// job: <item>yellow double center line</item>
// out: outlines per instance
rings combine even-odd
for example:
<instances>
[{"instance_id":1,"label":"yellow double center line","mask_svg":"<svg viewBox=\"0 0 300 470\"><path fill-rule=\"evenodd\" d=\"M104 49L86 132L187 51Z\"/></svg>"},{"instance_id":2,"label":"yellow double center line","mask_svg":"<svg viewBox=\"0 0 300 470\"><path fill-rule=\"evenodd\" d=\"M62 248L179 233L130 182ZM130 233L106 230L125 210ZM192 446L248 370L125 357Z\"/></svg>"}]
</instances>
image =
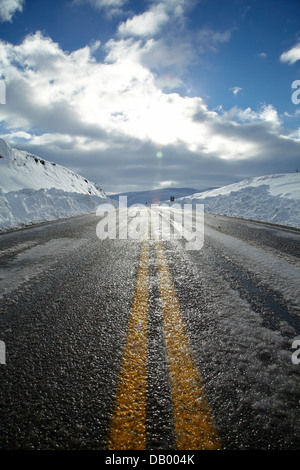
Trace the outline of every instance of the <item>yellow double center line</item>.
<instances>
[{"instance_id":1,"label":"yellow double center line","mask_svg":"<svg viewBox=\"0 0 300 470\"><path fill-rule=\"evenodd\" d=\"M220 443L204 388L201 376L195 362L178 300L169 270L167 261L161 242L155 241L155 247L163 314L173 407L176 444L178 450L221 449ZM146 446L146 398L147 376L147 339L149 243L146 239L142 245L136 285L132 306L127 336L116 396L116 405L114 414L112 418L108 441L108 450L144 450Z\"/></svg>"},{"instance_id":2,"label":"yellow double center line","mask_svg":"<svg viewBox=\"0 0 300 470\"><path fill-rule=\"evenodd\" d=\"M146 442L146 392L147 332L148 300L148 282L149 250L148 241L144 241L142 247L140 258L136 285L132 305L128 329L126 342L123 355L123 362L121 368L119 382L116 395L116 407L114 415L112 419L110 433L108 439L108 450L145 450Z\"/></svg>"},{"instance_id":3,"label":"yellow double center line","mask_svg":"<svg viewBox=\"0 0 300 470\"><path fill-rule=\"evenodd\" d=\"M219 440L208 401L206 396L202 379L194 358L178 300L161 243L157 240L155 245L161 297L165 331L168 365L169 363L170 378L174 417L177 450L217 449L221 448Z\"/></svg>"}]
</instances>

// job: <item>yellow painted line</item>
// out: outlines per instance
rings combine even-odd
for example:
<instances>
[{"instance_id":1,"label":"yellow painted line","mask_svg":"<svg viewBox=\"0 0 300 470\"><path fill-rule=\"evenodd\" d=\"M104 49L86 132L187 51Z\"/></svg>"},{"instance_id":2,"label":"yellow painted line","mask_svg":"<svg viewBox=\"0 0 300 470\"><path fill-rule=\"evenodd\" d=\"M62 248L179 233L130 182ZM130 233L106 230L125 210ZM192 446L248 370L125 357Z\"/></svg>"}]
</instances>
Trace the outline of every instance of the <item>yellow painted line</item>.
<instances>
[{"instance_id":1,"label":"yellow painted line","mask_svg":"<svg viewBox=\"0 0 300 470\"><path fill-rule=\"evenodd\" d=\"M195 362L178 300L169 270L168 265L161 242L156 240L155 245L163 313L167 353L170 375L170 381L172 392L172 398L174 414L174 422L176 438L176 445L178 450L217 450L221 447L208 401L205 392L201 375Z\"/></svg>"},{"instance_id":2,"label":"yellow painted line","mask_svg":"<svg viewBox=\"0 0 300 470\"><path fill-rule=\"evenodd\" d=\"M148 283L149 275L148 271L149 261L149 243L146 239L142 244L142 249L139 264L136 284L130 316L126 342L123 355L123 359L116 396L116 406L114 414L112 418L110 430L108 438L108 450L144 450L146 446L146 381L147 337L148 295Z\"/></svg>"}]
</instances>

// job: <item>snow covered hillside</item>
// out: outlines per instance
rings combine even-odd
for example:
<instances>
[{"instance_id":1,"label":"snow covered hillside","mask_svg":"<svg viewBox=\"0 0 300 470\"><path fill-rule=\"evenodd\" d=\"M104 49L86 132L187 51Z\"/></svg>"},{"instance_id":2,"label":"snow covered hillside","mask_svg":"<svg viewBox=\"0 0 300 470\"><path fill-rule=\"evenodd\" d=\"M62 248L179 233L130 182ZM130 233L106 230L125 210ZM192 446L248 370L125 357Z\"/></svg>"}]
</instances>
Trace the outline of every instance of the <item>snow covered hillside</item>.
<instances>
[{"instance_id":1,"label":"snow covered hillside","mask_svg":"<svg viewBox=\"0 0 300 470\"><path fill-rule=\"evenodd\" d=\"M185 197L177 199L176 202L183 204L192 203L204 204L205 211L213 213L250 219L286 225L300 228L300 173L291 173L268 175L250 178L242 181L216 189L195 194Z\"/></svg>"},{"instance_id":2,"label":"snow covered hillside","mask_svg":"<svg viewBox=\"0 0 300 470\"><path fill-rule=\"evenodd\" d=\"M0 138L0 229L8 229L39 222L74 216L95 211L99 204L108 202L117 206L119 194L107 198L102 189L85 178L66 168L24 151L10 147L8 143ZM150 204L154 202L168 202L171 195L175 197L175 203L197 203L204 204L206 212L276 223L300 228L300 173L285 173L251 178L219 188L200 192L189 188L165 189L122 194L128 197L128 206L134 203Z\"/></svg>"},{"instance_id":3,"label":"snow covered hillside","mask_svg":"<svg viewBox=\"0 0 300 470\"><path fill-rule=\"evenodd\" d=\"M0 229L13 228L33 223L52 220L92 212L102 203L108 201L102 189L85 178L66 168L24 151L13 148L4 140L0 138Z\"/></svg>"}]
</instances>

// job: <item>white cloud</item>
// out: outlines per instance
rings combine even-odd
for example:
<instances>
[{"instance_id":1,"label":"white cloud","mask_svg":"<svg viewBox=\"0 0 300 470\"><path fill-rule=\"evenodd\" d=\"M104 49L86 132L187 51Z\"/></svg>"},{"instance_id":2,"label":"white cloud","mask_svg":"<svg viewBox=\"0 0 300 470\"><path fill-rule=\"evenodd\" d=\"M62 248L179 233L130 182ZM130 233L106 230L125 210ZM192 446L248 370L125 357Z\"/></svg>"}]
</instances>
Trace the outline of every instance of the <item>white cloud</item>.
<instances>
[{"instance_id":1,"label":"white cloud","mask_svg":"<svg viewBox=\"0 0 300 470\"><path fill-rule=\"evenodd\" d=\"M268 53L262 52L258 54L257 53L257 57L261 58L262 59L267 59L268 55L266 54Z\"/></svg>"},{"instance_id":2,"label":"white cloud","mask_svg":"<svg viewBox=\"0 0 300 470\"><path fill-rule=\"evenodd\" d=\"M170 90L174 89L183 88L185 85L183 81L179 78L170 74L167 73L157 78L155 83L160 89L165 90Z\"/></svg>"},{"instance_id":3,"label":"white cloud","mask_svg":"<svg viewBox=\"0 0 300 470\"><path fill-rule=\"evenodd\" d=\"M237 86L229 89L231 90L229 91L233 91L232 92L235 96L239 94L238 93L242 90L242 88Z\"/></svg>"},{"instance_id":4,"label":"white cloud","mask_svg":"<svg viewBox=\"0 0 300 470\"><path fill-rule=\"evenodd\" d=\"M174 15L179 16L183 16L185 11L190 10L194 7L198 0L152 0L152 4L159 4L164 6L171 14L172 11Z\"/></svg>"},{"instance_id":5,"label":"white cloud","mask_svg":"<svg viewBox=\"0 0 300 470\"><path fill-rule=\"evenodd\" d=\"M222 118L221 119L223 123L228 122L234 123L240 125L245 125L262 124L265 129L268 129L269 132L276 128L277 130L280 128L281 122L277 111L274 106L264 104L256 111L250 108L242 109L236 106L233 107L229 110L222 113Z\"/></svg>"},{"instance_id":6,"label":"white cloud","mask_svg":"<svg viewBox=\"0 0 300 470\"><path fill-rule=\"evenodd\" d=\"M177 181L171 180L166 180L164 181L160 181L160 188L165 188L176 187L176 185L181 184Z\"/></svg>"},{"instance_id":7,"label":"white cloud","mask_svg":"<svg viewBox=\"0 0 300 470\"><path fill-rule=\"evenodd\" d=\"M98 9L107 8L117 8L121 7L125 4L127 0L74 0L74 3L87 3L94 7Z\"/></svg>"},{"instance_id":8,"label":"white cloud","mask_svg":"<svg viewBox=\"0 0 300 470\"><path fill-rule=\"evenodd\" d=\"M126 0L90 0L94 5L94 6L98 8L109 7L119 7L123 6L126 2Z\"/></svg>"},{"instance_id":9,"label":"white cloud","mask_svg":"<svg viewBox=\"0 0 300 470\"><path fill-rule=\"evenodd\" d=\"M112 62L116 61L137 62L156 74L156 83L162 90L184 88L188 91L189 85L185 80L188 67L199 62L199 53L216 52L220 45L230 40L233 29L222 31L218 31L211 28L203 28L198 31L191 32L186 30L185 25L186 19L184 14L194 6L195 0L152 0L148 9L144 12L134 16L121 23L118 28L118 33L123 39L118 41L113 39L108 42L108 51L107 61Z\"/></svg>"},{"instance_id":10,"label":"white cloud","mask_svg":"<svg viewBox=\"0 0 300 470\"><path fill-rule=\"evenodd\" d=\"M3 22L11 22L13 17L16 12L22 12L25 0L1 0L0 3L0 21Z\"/></svg>"},{"instance_id":11,"label":"white cloud","mask_svg":"<svg viewBox=\"0 0 300 470\"><path fill-rule=\"evenodd\" d=\"M219 31L209 28L203 28L196 32L186 31L184 15L187 9L191 8L194 2L183 0L161 0L152 4L148 10L141 14L136 15L119 25L118 34L124 38L118 41L112 40L108 42L109 53L107 59L109 61L123 61L134 60L159 75L156 83L164 89L172 89L180 87L188 88L188 84L184 85L184 80L188 67L192 64L196 64L199 60L199 53L216 52L220 45L230 40L233 30ZM168 81L164 80L168 76Z\"/></svg>"},{"instance_id":12,"label":"white cloud","mask_svg":"<svg viewBox=\"0 0 300 470\"><path fill-rule=\"evenodd\" d=\"M265 122L266 122L277 128L280 126L281 122L276 109L271 105L264 105L261 110L259 114L259 118Z\"/></svg>"},{"instance_id":13,"label":"white cloud","mask_svg":"<svg viewBox=\"0 0 300 470\"><path fill-rule=\"evenodd\" d=\"M165 10L164 6L162 4L158 4L158 5L143 13L135 16L125 22L122 22L119 26L118 31L121 35L126 36L139 36L144 37L151 36L157 34L160 30L161 26L166 23L169 19L169 17Z\"/></svg>"},{"instance_id":14,"label":"white cloud","mask_svg":"<svg viewBox=\"0 0 300 470\"><path fill-rule=\"evenodd\" d=\"M216 52L218 45L229 41L232 34L232 30L227 30L222 32L209 28L205 27L200 30L197 34L198 48L199 52L202 53L209 51Z\"/></svg>"},{"instance_id":15,"label":"white cloud","mask_svg":"<svg viewBox=\"0 0 300 470\"><path fill-rule=\"evenodd\" d=\"M179 73L186 68L186 66L192 62L194 58L194 51L191 43L182 39L172 38L168 39L164 38L155 39L151 38L145 41L131 39L111 40L106 45L108 52L106 59L107 62L133 62L141 64L150 70L161 71L163 76L173 74L173 80L180 80L180 78L174 76L174 73Z\"/></svg>"},{"instance_id":16,"label":"white cloud","mask_svg":"<svg viewBox=\"0 0 300 470\"><path fill-rule=\"evenodd\" d=\"M290 64L293 64L300 60L300 43L297 44L289 50L281 54L280 59L282 62L286 62Z\"/></svg>"},{"instance_id":17,"label":"white cloud","mask_svg":"<svg viewBox=\"0 0 300 470\"><path fill-rule=\"evenodd\" d=\"M69 155L72 160L92 158L90 165L96 167L99 156L103 154L107 165L124 168L128 165L128 175L142 168L146 175L145 165L149 164L148 158L155 148L162 149L163 159L170 158L168 169L159 181L180 181L182 169L190 165L185 155L189 154L194 162L204 158L214 162L230 160L235 161L248 161L254 158L263 158L273 151L279 152L283 143L288 146L299 144L297 135L286 135L282 140L280 119L275 108L267 104L258 110L235 108L225 111L210 111L199 96L182 96L177 93L166 93L158 85L158 80L145 63L146 54L157 43L152 39L147 41L130 39L107 42L107 56L105 62L97 62L93 54L100 43L71 52L64 52L58 44L39 33L29 36L19 45L7 44L0 41L0 68L5 77L7 88L7 105L0 107L0 121L15 138L25 138L26 144L56 154ZM176 166L168 155L168 149L172 149L172 155L176 155ZM176 83L175 76L168 79Z\"/></svg>"},{"instance_id":18,"label":"white cloud","mask_svg":"<svg viewBox=\"0 0 300 470\"><path fill-rule=\"evenodd\" d=\"M105 10L108 15L109 16L113 16L122 13L122 9L127 2L127 0L73 0L73 4L76 5L82 5L87 4L96 9L97 10Z\"/></svg>"}]
</instances>

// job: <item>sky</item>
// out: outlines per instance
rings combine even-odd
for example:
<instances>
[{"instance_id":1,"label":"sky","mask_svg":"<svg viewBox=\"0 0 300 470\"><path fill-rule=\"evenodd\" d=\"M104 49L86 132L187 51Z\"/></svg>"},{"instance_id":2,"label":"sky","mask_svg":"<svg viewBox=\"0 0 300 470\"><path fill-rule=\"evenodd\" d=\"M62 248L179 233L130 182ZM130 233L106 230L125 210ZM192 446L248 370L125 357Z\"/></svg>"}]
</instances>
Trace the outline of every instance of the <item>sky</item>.
<instances>
[{"instance_id":1,"label":"sky","mask_svg":"<svg viewBox=\"0 0 300 470\"><path fill-rule=\"evenodd\" d=\"M300 168L300 0L51 0L0 0L0 84L6 88L0 106L0 136L12 145L69 168L102 186L107 194L170 187L204 189L226 185L246 178L268 174L294 172Z\"/></svg>"}]
</instances>

